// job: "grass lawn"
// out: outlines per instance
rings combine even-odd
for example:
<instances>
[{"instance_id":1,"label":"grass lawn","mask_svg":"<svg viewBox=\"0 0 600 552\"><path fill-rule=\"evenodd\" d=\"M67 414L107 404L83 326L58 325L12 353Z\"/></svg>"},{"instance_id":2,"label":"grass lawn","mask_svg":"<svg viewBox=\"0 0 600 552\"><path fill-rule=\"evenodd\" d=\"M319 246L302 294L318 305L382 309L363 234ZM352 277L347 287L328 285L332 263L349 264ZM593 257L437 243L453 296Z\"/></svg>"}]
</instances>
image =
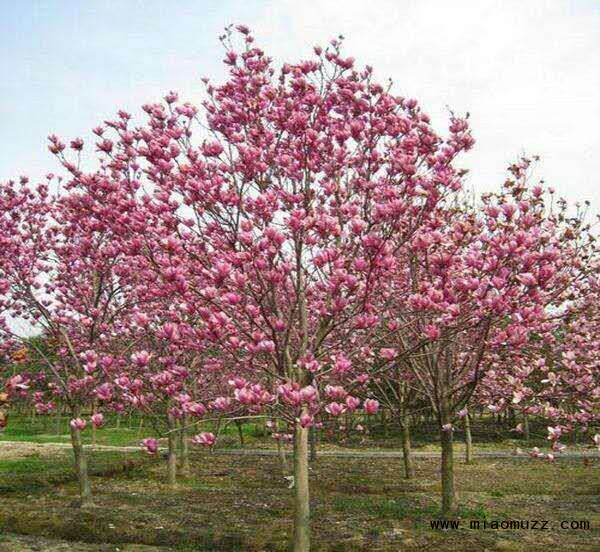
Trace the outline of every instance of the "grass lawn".
<instances>
[{"instance_id":1,"label":"grass lawn","mask_svg":"<svg viewBox=\"0 0 600 552\"><path fill-rule=\"evenodd\" d=\"M548 448L546 427L532 422L531 438L527 441L504 427L498 427L488 419L474 422L472 431L475 450L488 451L500 450L509 451L517 446L525 450L534 446ZM22 441L36 443L60 442L69 444L68 419L63 417L59 426L53 417L36 417L33 421L28 417L13 415L4 431L0 432L0 441ZM402 450L400 433L395 427L385 431L379 426L375 426L369 435L353 433L346 437L336 432L334 440L329 440L325 434L321 434L320 447L325 450L352 450L359 449L382 450ZM122 417L117 427L117 419L113 416L108 418L106 426L96 431L96 443L100 445L125 446L137 446L143 437L158 437L146 420L140 427L140 418L135 415L130 417ZM254 423L247 423L242 426L245 447L252 448L274 448L273 440L266 435L262 424ZM412 429L413 450L424 452L440 452L439 439L433 427ZM240 441L237 427L231 423L220 428L218 443L219 448L240 448ZM455 444L458 454L464 449L464 435L459 426L455 434ZM196 431L212 431L217 433L217 428L209 424L202 424ZM83 434L84 443L92 443L92 431L88 428ZM566 442L570 449L578 448L582 445ZM590 446L592 441L588 441L585 445Z\"/></svg>"},{"instance_id":2,"label":"grass lawn","mask_svg":"<svg viewBox=\"0 0 600 552\"><path fill-rule=\"evenodd\" d=\"M96 507L82 511L72 506L78 492L71 474L71 455L62 450L50 456L34 456L0 461L0 532L5 534L0 550L30 550L26 548L5 548L19 535L70 541L67 550L127 550L132 543L155 546L162 550L286 551L291 528L292 491L288 490L276 458L213 456L199 452L192 456L192 472L173 490L165 485L165 461L135 453L92 452L90 462ZM314 550L331 551L453 550L472 551L600 550L600 478L598 460L547 462L524 459L480 460L469 466L457 462L457 482L461 503L460 516L462 527L454 530L434 530L429 523L438 516L438 461L421 458L417 463L417 476L412 482L402 479L400 460L379 459L321 458L311 466L312 507ZM548 530L469 529L469 520L549 520ZM559 521L588 521L591 529L560 529ZM46 540L36 549L52 550ZM91 543L82 549L74 541Z\"/></svg>"}]
</instances>

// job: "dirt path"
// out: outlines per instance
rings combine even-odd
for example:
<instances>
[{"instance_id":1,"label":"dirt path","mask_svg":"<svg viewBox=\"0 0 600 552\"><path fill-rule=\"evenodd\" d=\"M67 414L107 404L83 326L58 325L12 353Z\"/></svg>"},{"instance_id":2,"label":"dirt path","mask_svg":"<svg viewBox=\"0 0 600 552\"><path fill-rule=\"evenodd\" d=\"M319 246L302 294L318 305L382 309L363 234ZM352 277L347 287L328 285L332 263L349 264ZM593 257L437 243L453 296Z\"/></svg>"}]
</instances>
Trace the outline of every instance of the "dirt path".
<instances>
[{"instance_id":1,"label":"dirt path","mask_svg":"<svg viewBox=\"0 0 600 552\"><path fill-rule=\"evenodd\" d=\"M34 454L46 455L57 449L70 449L72 445L65 443L37 443L14 441L0 441L0 459L17 458ZM318 456L325 457L350 458L371 458L400 459L404 456L401 451L395 451L323 450L318 452ZM212 454L228 455L275 456L278 451L269 449L215 449ZM475 453L475 457L486 458L531 458L525 451L517 454L511 451L480 451ZM591 449L584 451L569 451L556 455L556 459L600 458L600 451ZM102 451L139 452L140 448L136 446L128 446L86 445L86 448ZM440 454L436 452L418 452L413 452L414 458L427 458L432 459L439 458ZM166 451L165 447L160 449L162 451ZM456 456L461 455L457 451Z\"/></svg>"}]
</instances>

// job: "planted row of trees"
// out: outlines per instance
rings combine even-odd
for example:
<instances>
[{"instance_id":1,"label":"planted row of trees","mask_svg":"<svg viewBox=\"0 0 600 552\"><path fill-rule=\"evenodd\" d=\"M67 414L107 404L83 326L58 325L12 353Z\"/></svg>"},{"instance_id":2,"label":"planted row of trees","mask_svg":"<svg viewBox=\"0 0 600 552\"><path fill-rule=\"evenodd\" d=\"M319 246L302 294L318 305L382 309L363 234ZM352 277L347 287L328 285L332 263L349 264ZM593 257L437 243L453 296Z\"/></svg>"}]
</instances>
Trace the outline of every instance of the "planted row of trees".
<instances>
[{"instance_id":1,"label":"planted row of trees","mask_svg":"<svg viewBox=\"0 0 600 552\"><path fill-rule=\"evenodd\" d=\"M169 481L175 478L177 434L194 431L196 443L212 447L216 436L198 429L205 420L263 417L294 437L294 550L310 549L308 443L310 427L351 412L374 414L382 403L403 419L406 458L410 461L409 413L424 402L436 415L442 447L442 514L451 516L456 507L452 462L454 425L473 403L500 410L508 404L555 419L558 434L591 423L598 393L597 320L593 307L598 291L598 252L582 211L572 213L541 186L528 186L530 162L524 158L510 168L511 175L498 192L470 202L462 192L464 171L455 166L457 156L474 145L466 119L451 115L447 136L437 135L417 101L397 96L374 80L371 68L358 69L333 40L327 49L315 48L313 58L276 69L243 25L223 36L230 79L218 87L206 81L206 99L198 109L169 92L163 103L143 105L148 120L135 126L126 112L96 128L98 163L93 171L82 170L80 159L85 143L77 138L68 145L51 135L49 147L68 174L32 187L25 178L0 185L0 327L7 356L22 344L9 319L19 319L42 331L51 349L25 339L29 360L44 368L34 379L25 369L6 378L6 393L33 399L40 411L51 411L58 402L68 407L82 506L92 501L81 434L88 423L82 413L93 405L91 424L102 425L102 412L139 409L169 441ZM146 451L156 453L156 440L144 440ZM236 51L232 37L243 43Z\"/></svg>"}]
</instances>

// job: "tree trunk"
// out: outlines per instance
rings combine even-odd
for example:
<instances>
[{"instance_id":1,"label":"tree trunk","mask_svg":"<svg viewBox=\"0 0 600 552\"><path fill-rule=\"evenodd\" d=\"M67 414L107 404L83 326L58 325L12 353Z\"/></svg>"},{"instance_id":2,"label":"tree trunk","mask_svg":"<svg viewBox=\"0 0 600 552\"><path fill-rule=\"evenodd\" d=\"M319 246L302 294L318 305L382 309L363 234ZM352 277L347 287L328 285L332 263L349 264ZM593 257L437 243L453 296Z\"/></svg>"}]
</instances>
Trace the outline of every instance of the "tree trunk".
<instances>
[{"instance_id":1,"label":"tree trunk","mask_svg":"<svg viewBox=\"0 0 600 552\"><path fill-rule=\"evenodd\" d=\"M179 433L179 441L180 463L180 473L183 475L188 475L190 471L189 454L189 444L187 438L187 417L188 416L184 415Z\"/></svg>"},{"instance_id":2,"label":"tree trunk","mask_svg":"<svg viewBox=\"0 0 600 552\"><path fill-rule=\"evenodd\" d=\"M120 429L121 417L121 413L117 414L116 427L116 429Z\"/></svg>"},{"instance_id":3,"label":"tree trunk","mask_svg":"<svg viewBox=\"0 0 600 552\"><path fill-rule=\"evenodd\" d=\"M468 413L464 419L465 441L466 450L465 455L465 462L470 465L473 461L473 454L472 439L470 421L470 417Z\"/></svg>"},{"instance_id":4,"label":"tree trunk","mask_svg":"<svg viewBox=\"0 0 600 552\"><path fill-rule=\"evenodd\" d=\"M317 460L317 431L314 426L310 426L309 432L309 436L310 454L309 461L313 462Z\"/></svg>"},{"instance_id":5,"label":"tree trunk","mask_svg":"<svg viewBox=\"0 0 600 552\"><path fill-rule=\"evenodd\" d=\"M96 445L97 439L97 429L95 424L92 424L92 438L91 443L93 447ZM93 416L96 412L96 408L95 401L92 405L92 414Z\"/></svg>"},{"instance_id":6,"label":"tree trunk","mask_svg":"<svg viewBox=\"0 0 600 552\"><path fill-rule=\"evenodd\" d=\"M72 445L74 456L74 462L79 488L80 499L79 504L81 508L86 507L92 504L91 488L88 471L87 461L82 442L81 434L81 430L69 426L70 430ZM76 413L73 417L77 417Z\"/></svg>"},{"instance_id":7,"label":"tree trunk","mask_svg":"<svg viewBox=\"0 0 600 552\"><path fill-rule=\"evenodd\" d=\"M174 431L175 425L171 419L169 421L168 444L167 469L168 479L168 484L171 486L175 486L177 482L177 454L176 450L177 446L177 433Z\"/></svg>"},{"instance_id":8,"label":"tree trunk","mask_svg":"<svg viewBox=\"0 0 600 552\"><path fill-rule=\"evenodd\" d=\"M245 442L243 430L243 425L240 420L236 420L235 423L237 427L239 439L240 441L240 447L244 449L245 443Z\"/></svg>"},{"instance_id":9,"label":"tree trunk","mask_svg":"<svg viewBox=\"0 0 600 552\"><path fill-rule=\"evenodd\" d=\"M301 424L296 424L294 435L294 488L295 498L294 502L295 508L294 524L293 547L293 552L308 552L310 549L310 514L309 491L308 462L308 428L302 428Z\"/></svg>"},{"instance_id":10,"label":"tree trunk","mask_svg":"<svg viewBox=\"0 0 600 552\"><path fill-rule=\"evenodd\" d=\"M410 435L410 422L408 417L404 417L402 421L402 437L403 457L405 472L405 478L410 479L414 478L414 469Z\"/></svg>"},{"instance_id":11,"label":"tree trunk","mask_svg":"<svg viewBox=\"0 0 600 552\"><path fill-rule=\"evenodd\" d=\"M524 424L524 438L527 442L528 441L530 437L529 418L527 413L526 412L523 416Z\"/></svg>"},{"instance_id":12,"label":"tree trunk","mask_svg":"<svg viewBox=\"0 0 600 552\"><path fill-rule=\"evenodd\" d=\"M442 448L441 461L442 499L442 509L441 513L443 518L450 518L454 513L456 509L456 500L454 476L453 461L453 438L452 431L445 431L441 430L441 444Z\"/></svg>"},{"instance_id":13,"label":"tree trunk","mask_svg":"<svg viewBox=\"0 0 600 552\"><path fill-rule=\"evenodd\" d=\"M137 434L138 438L142 435L142 433L144 422L144 418L145 417L141 416L138 428L138 430Z\"/></svg>"},{"instance_id":14,"label":"tree trunk","mask_svg":"<svg viewBox=\"0 0 600 552\"><path fill-rule=\"evenodd\" d=\"M284 447L281 441L282 441L281 437L275 441L277 441L277 450L283 476L283 477L287 477L289 473L289 468Z\"/></svg>"}]
</instances>

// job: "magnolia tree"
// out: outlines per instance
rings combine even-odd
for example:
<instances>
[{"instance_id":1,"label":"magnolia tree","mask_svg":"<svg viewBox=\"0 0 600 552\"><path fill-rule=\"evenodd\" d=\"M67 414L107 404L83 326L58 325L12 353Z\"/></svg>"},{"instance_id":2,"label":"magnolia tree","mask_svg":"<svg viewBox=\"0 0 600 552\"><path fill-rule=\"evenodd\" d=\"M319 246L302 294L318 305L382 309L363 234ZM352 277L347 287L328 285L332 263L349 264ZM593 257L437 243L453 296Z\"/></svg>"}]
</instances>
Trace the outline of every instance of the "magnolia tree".
<instances>
[{"instance_id":1,"label":"magnolia tree","mask_svg":"<svg viewBox=\"0 0 600 552\"><path fill-rule=\"evenodd\" d=\"M162 103L142 106L149 120L135 128L125 111L95 130L100 161L97 171L85 174L78 165L83 141L72 140L73 161L58 137L50 137L50 148L70 175L64 196L51 198L47 184L32 190L25 182L0 186L0 308L4 338L17 339L6 317L19 318L41 327L57 343L57 360L35 352L48 366L47 387L68 405L83 503L89 502L90 494L80 433L87 423L81 411L94 401L114 409L135 408L146 414L169 440L170 481L175 477L174 433L216 418L262 417L285 423L294 442L294 550L309 550L308 432L325 419L349 428L348 412L376 413L380 400L397 411L404 424L416 400L427 401L438 417L442 446L442 512L449 516L455 508L452 437L453 425L486 373L487 360L527 348L535 338L553 344L574 291L595 265L596 254L578 217L568 219L562 206L547 208L542 188L525 188L526 161L512 167L514 177L499 194L483 196L481 209L460 203L461 173L453 168L454 157L474 144L466 121L452 115L447 138L438 137L415 100L398 97L373 80L372 68L356 69L334 40L327 49L315 48L313 58L276 69L243 25L234 33L241 46L235 49L231 28L223 38L230 77L220 87L207 83L207 100L198 108L169 93ZM28 391L28 379L21 375L10 383L20 394ZM561 365L574 372L579 361L566 350ZM215 435L201 431L194 441L212 447ZM159 446L152 438L143 444L153 454Z\"/></svg>"},{"instance_id":2,"label":"magnolia tree","mask_svg":"<svg viewBox=\"0 0 600 552\"><path fill-rule=\"evenodd\" d=\"M20 341L27 350L30 363L34 360L44 367L32 388L31 398L39 409L50 411L57 399L67 406L71 416L70 427L82 507L91 503L91 492L81 434L88 424L82 412L94 402L95 389L110 373L111 357L101 358L99 351L111 350L113 337L121 328L130 305L128 297L133 271L116 244L118 240L112 231L115 214L113 209L114 189L104 177L95 175L82 188L71 182L66 184L64 194L54 197L49 194L49 184L58 187L61 183L47 183L32 189L24 178L20 183L8 182L0 187L0 305L3 315L0 325L6 344ZM43 333L45 339L53 342L53 354L49 355L36 339L28 339L16 333L8 317ZM18 374L8 383L23 389L27 385L23 374ZM60 153L64 147L57 138L51 137L51 150ZM101 415L89 420L94 424L102 424ZM76 141L72 146L78 150L79 145Z\"/></svg>"},{"instance_id":3,"label":"magnolia tree","mask_svg":"<svg viewBox=\"0 0 600 552\"><path fill-rule=\"evenodd\" d=\"M393 282L396 304L387 326L396 334L399 355L413 342L423 343L422 347L411 355L410 367L419 392L428 398L438 417L442 448L442 514L451 515L456 506L453 471L453 432L455 419L466 414L464 408L486 372L486 356L490 351L519 350L535 339L548 335L559 326L574 286L586 278L595 265L593 240L586 236L586 229L578 218L570 219L564 215L565 207L554 208L546 203L541 186L528 191L525 182L528 160L512 167L515 180L508 180L501 194L483 196L481 211L455 204L439 210L428 224L415 235L409 247L411 253L404 264L398 263L399 270Z\"/></svg>"},{"instance_id":4,"label":"magnolia tree","mask_svg":"<svg viewBox=\"0 0 600 552\"><path fill-rule=\"evenodd\" d=\"M529 437L528 416L534 415L547 421L548 437L552 450L546 454L535 448L530 452L533 456L553 460L556 452L564 450L566 445L560 442L560 438L570 433L575 440L577 430L584 434L598 421L597 402L600 395L600 384L598 380L598 355L600 348L597 329L598 279L593 271L586 280L572 288L572 296L561 319L561 325L541 338L532 341L517 354L498 355L493 361L492 368L482 383L482 399L494 413L508 408L523 413L523 419L512 431Z\"/></svg>"},{"instance_id":5,"label":"magnolia tree","mask_svg":"<svg viewBox=\"0 0 600 552\"><path fill-rule=\"evenodd\" d=\"M112 167L114 185L145 186L137 201L135 221L145 220L143 246L134 254L147 260L162 284L171 285L178 302L196 319L197 338L218 352L223 372L232 381L230 396L219 397L249 411L283 419L293 425L295 501L294 550L309 549L309 500L307 442L309 428L323 409L333 416L358 408L362 402L343 388L367 383L368 377L358 377L352 364L362 357L385 313L377 302L402 260L397 254L429 217L438 201L460 185L451 163L456 155L473 144L465 123L453 122L448 139L438 137L415 101L395 96L373 80L371 68L356 70L352 59L343 57L337 40L326 49L316 48L314 58L275 69L244 26L236 28L245 46L238 53L224 36L230 79L220 86L207 85L208 97L200 110L190 104L179 104L175 94L168 94L164 104L143 106L150 118L146 126L130 130L123 122L98 130L106 166ZM378 405L364 397L364 410L373 413ZM326 392L327 384L342 390Z\"/></svg>"}]
</instances>

